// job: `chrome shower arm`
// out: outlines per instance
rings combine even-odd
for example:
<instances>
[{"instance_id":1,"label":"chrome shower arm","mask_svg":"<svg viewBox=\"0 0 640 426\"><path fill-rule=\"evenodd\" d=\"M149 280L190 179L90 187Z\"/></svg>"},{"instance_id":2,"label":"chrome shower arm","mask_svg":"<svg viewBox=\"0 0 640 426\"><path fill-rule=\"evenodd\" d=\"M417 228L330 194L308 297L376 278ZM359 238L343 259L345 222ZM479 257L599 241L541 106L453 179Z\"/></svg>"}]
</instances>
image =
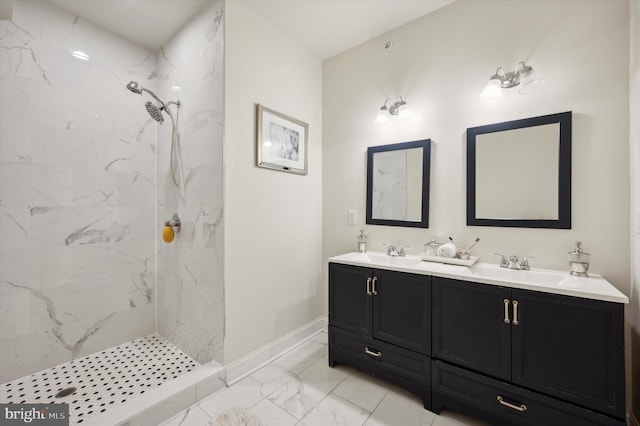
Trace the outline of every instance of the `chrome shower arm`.
<instances>
[{"instance_id":1,"label":"chrome shower arm","mask_svg":"<svg viewBox=\"0 0 640 426\"><path fill-rule=\"evenodd\" d=\"M168 107L171 103L170 101L169 104L163 105L163 106L162 110L166 112L170 118L173 126L175 127L176 124L175 124L173 115L171 111Z\"/></svg>"},{"instance_id":2,"label":"chrome shower arm","mask_svg":"<svg viewBox=\"0 0 640 426\"><path fill-rule=\"evenodd\" d=\"M146 92L151 95L154 99L158 101L163 108L166 108L167 106L155 93L145 88L142 88L141 86L140 90Z\"/></svg>"}]
</instances>

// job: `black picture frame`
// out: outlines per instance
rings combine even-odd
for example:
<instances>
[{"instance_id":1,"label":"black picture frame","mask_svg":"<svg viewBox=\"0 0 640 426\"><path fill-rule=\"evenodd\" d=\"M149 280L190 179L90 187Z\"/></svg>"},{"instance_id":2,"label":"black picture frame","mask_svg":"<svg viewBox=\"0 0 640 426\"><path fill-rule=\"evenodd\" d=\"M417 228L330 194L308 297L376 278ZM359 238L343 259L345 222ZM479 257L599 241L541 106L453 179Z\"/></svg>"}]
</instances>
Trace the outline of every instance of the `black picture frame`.
<instances>
[{"instance_id":1,"label":"black picture frame","mask_svg":"<svg viewBox=\"0 0 640 426\"><path fill-rule=\"evenodd\" d=\"M467 190L467 226L474 226L515 227L563 229L571 229L571 212L572 142L572 111L559 113L481 126L468 128L466 134L467 158L467 174L466 178ZM558 192L558 212L557 219L515 219L481 218L476 217L476 139L478 135L515 129L552 124L559 123Z\"/></svg>"},{"instance_id":2,"label":"black picture frame","mask_svg":"<svg viewBox=\"0 0 640 426\"><path fill-rule=\"evenodd\" d=\"M367 185L366 208L366 223L374 225L399 226L405 227L428 228L429 218L429 198L431 146L431 140L428 139L379 146L369 147L367 151ZM375 153L399 150L413 149L414 148L422 148L422 175L421 179L422 187L421 216L419 221L400 220L373 218L373 195L374 157Z\"/></svg>"}]
</instances>

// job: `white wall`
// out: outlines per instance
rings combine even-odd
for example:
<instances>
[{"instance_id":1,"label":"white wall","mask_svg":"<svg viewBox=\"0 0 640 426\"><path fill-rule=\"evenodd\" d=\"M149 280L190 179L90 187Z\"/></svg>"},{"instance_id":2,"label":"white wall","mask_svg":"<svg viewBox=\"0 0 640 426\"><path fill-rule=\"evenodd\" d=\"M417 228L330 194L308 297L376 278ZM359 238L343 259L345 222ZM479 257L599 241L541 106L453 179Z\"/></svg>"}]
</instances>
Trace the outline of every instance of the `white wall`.
<instances>
[{"instance_id":1,"label":"white wall","mask_svg":"<svg viewBox=\"0 0 640 426\"><path fill-rule=\"evenodd\" d=\"M533 267L567 270L567 253L578 239L592 255L591 272L602 274L623 292L629 295L629 274L628 75L628 1L582 1L577 9L575 1L460 1L324 62L323 87L323 134L324 194L332 194L324 200L324 257L355 250L358 230L365 223L366 147L426 138L432 139L430 228L425 230L395 227L365 226L369 232L369 250L381 251L383 242L411 244L410 253L420 252L430 237L445 238L450 235L464 245L477 236L482 239L473 251L484 262L497 263L496 251L509 254L538 256L531 263ZM571 230L480 227L466 227L465 132L467 127L565 111L573 110L573 224ZM478 97L488 78L498 66L509 67L524 59L546 78L547 84L537 93L523 97L513 90L498 102L483 101ZM412 119L379 126L372 124L383 99L403 96L413 111ZM347 209L358 209L359 225L348 226L346 220ZM393 40L392 50L384 51L384 40Z\"/></svg>"},{"instance_id":2,"label":"white wall","mask_svg":"<svg viewBox=\"0 0 640 426\"><path fill-rule=\"evenodd\" d=\"M632 369L632 403L636 424L640 424L640 290L640 120L637 119L640 115L640 2L631 0L630 21L630 112L631 188L631 211L632 217L631 226L631 251L632 255L631 272L632 276L630 316L631 323Z\"/></svg>"},{"instance_id":3,"label":"white wall","mask_svg":"<svg viewBox=\"0 0 640 426\"><path fill-rule=\"evenodd\" d=\"M322 240L321 99L322 69L320 61L298 46L293 39L283 34L244 2L235 0L225 2L225 201L225 290L226 330L224 348L224 363L229 363L315 319L321 315L325 295L323 289L321 248ZM302 176L256 167L255 128L255 106L256 102L309 124L309 175Z\"/></svg>"},{"instance_id":4,"label":"white wall","mask_svg":"<svg viewBox=\"0 0 640 426\"><path fill-rule=\"evenodd\" d=\"M591 272L602 275L626 295L630 295L629 176L629 4L628 0L595 1L555 1L460 1L324 62L323 67L323 192L330 195L323 204L324 258L356 249L357 230L363 226L369 231L369 250L383 251L382 242L412 245L408 253L418 253L432 236L441 240L449 236L466 245L477 235L481 240L473 251L484 262L497 263L494 252L538 256L530 262L533 267L567 270L567 253L578 239L591 254ZM466 227L466 161L465 132L468 127L572 110L573 114L572 193L572 230L478 227ZM364 225L367 146L432 138L429 230ZM547 83L539 92L522 97L515 89L496 102L483 101L478 97L486 81L498 66L511 67L523 59L545 77ZM411 120L391 122L382 127L372 124L378 108L386 98L404 97L414 113ZM346 211L357 208L360 222L355 226L347 226ZM393 40L392 50L383 50L385 40Z\"/></svg>"}]
</instances>

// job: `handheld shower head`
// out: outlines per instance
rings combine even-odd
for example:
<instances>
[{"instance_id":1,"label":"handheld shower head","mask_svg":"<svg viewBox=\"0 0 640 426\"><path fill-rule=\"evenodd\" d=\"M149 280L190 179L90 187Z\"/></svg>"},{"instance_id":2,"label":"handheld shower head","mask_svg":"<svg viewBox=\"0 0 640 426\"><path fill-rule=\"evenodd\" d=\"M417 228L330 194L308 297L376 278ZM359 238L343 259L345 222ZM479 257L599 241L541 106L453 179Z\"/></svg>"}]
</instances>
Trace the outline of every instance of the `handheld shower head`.
<instances>
[{"instance_id":1,"label":"handheld shower head","mask_svg":"<svg viewBox=\"0 0 640 426\"><path fill-rule=\"evenodd\" d=\"M164 108L163 106L159 107L155 105L152 102L148 101L145 104L146 109L149 114L153 119L161 124L163 123L164 119L163 114L162 116L162 111Z\"/></svg>"},{"instance_id":2,"label":"handheld shower head","mask_svg":"<svg viewBox=\"0 0 640 426\"><path fill-rule=\"evenodd\" d=\"M165 102L160 99L154 92L141 86L138 82L134 81L130 81L126 86L127 89L132 92L136 94L142 94L142 92L146 92L150 95L164 108L166 107L166 106Z\"/></svg>"},{"instance_id":3,"label":"handheld shower head","mask_svg":"<svg viewBox=\"0 0 640 426\"><path fill-rule=\"evenodd\" d=\"M142 94L142 89L138 83L134 81L130 81L126 86L128 90L129 90L134 93L138 94Z\"/></svg>"},{"instance_id":4,"label":"handheld shower head","mask_svg":"<svg viewBox=\"0 0 640 426\"><path fill-rule=\"evenodd\" d=\"M135 81L130 81L126 86L127 89L136 94L142 94L143 91L146 92L155 99L159 103L157 105L149 101L145 103L146 110L153 119L161 124L163 123L164 119L162 112L165 111L173 121L173 116L168 106L168 105L175 104L179 109L181 105L180 101L171 101L167 104L158 97L154 92L139 85L139 83Z\"/></svg>"},{"instance_id":5,"label":"handheld shower head","mask_svg":"<svg viewBox=\"0 0 640 426\"><path fill-rule=\"evenodd\" d=\"M178 113L182 103L179 100L166 103L159 98L154 92L141 86L135 81L130 81L125 87L133 93L141 95L143 91L146 92L157 101L157 104L147 101L145 107L149 115L157 122L162 124L164 120L163 111L169 116L172 126L171 149L171 176L176 186L180 188L183 175L180 142L180 136L178 130ZM170 104L176 105L177 109L175 120L173 115L169 107Z\"/></svg>"}]
</instances>

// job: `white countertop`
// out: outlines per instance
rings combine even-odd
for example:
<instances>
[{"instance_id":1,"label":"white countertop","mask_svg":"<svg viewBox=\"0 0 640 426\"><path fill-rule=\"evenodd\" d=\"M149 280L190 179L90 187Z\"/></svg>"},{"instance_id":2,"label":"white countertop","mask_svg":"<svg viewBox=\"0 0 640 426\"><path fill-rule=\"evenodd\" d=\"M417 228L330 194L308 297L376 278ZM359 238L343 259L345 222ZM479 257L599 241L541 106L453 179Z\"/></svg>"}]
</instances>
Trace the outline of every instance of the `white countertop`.
<instances>
[{"instance_id":1,"label":"white countertop","mask_svg":"<svg viewBox=\"0 0 640 426\"><path fill-rule=\"evenodd\" d=\"M419 274L481 283L550 293L620 303L629 303L628 298L610 283L599 275L590 275L586 277L575 277L566 272L533 268L529 271L513 270L501 268L497 265L480 263L470 267L445 264L423 261L416 255L408 255L404 257L392 257L385 254L376 252L358 253L353 252L329 258L329 262Z\"/></svg>"}]
</instances>

